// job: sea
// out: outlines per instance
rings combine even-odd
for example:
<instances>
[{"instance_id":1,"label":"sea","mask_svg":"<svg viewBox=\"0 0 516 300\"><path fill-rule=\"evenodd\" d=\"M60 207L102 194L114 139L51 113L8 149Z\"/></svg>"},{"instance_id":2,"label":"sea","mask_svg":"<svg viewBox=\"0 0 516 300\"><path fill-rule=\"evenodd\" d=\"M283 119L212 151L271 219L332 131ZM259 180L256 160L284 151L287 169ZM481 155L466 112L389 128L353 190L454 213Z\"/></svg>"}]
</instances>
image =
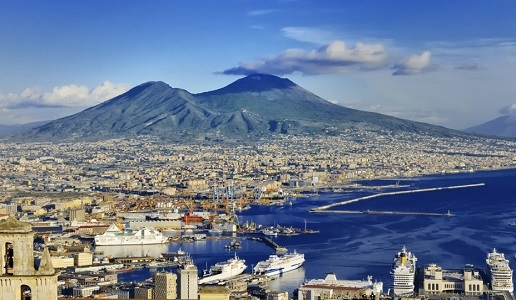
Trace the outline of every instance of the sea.
<instances>
[{"instance_id":1,"label":"sea","mask_svg":"<svg viewBox=\"0 0 516 300\"><path fill-rule=\"evenodd\" d=\"M394 256L404 246L417 257L417 266L424 266L433 262L446 269L459 269L470 263L479 268L485 268L486 255L495 248L509 259L512 269L516 266L516 227L509 224L516 220L516 169L477 172L382 180L366 180L357 182L357 187L336 192L329 190L316 196L292 198L292 205L257 206L238 214L240 223L253 222L257 224L289 226L321 231L319 233L271 237L277 244L304 254L306 260L302 268L286 273L269 283L270 289L292 292L307 280L324 278L327 273L334 272L338 279L355 280L366 279L370 274L374 280L383 282L385 293L392 282L390 272ZM200 272L218 262L226 260L236 255L246 260L247 272L251 272L253 266L275 252L264 243L249 239L241 239L242 249L228 251L225 247L231 239L223 239L144 246L101 247L106 255L118 256L147 255L158 256L164 252L177 252L180 248L191 255ZM342 210L418 212L445 213L450 212L453 216L430 216L422 215L310 213L311 208L374 194L395 191L479 184L484 185L465 188L449 189L377 197L333 208ZM151 277L156 270L145 268L119 274L119 282L140 282ZM173 267L158 270L174 271ZM237 239L246 235L236 234Z\"/></svg>"}]
</instances>

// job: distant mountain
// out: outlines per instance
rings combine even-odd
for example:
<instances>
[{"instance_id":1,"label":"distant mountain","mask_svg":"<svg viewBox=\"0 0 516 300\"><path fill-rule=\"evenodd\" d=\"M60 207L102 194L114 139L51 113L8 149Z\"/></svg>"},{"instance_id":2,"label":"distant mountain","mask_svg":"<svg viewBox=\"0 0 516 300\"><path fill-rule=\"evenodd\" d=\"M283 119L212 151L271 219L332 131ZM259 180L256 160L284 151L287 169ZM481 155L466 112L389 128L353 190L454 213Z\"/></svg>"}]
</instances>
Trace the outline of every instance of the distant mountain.
<instances>
[{"instance_id":1,"label":"distant mountain","mask_svg":"<svg viewBox=\"0 0 516 300\"><path fill-rule=\"evenodd\" d=\"M506 115L495 119L482 124L465 129L466 132L476 133L480 134L497 136L502 137L516 138L516 115Z\"/></svg>"},{"instance_id":2,"label":"distant mountain","mask_svg":"<svg viewBox=\"0 0 516 300\"><path fill-rule=\"evenodd\" d=\"M331 103L297 85L288 79L280 78L276 76L263 74L254 74L238 80L220 89L195 95L201 105L217 113L225 114L239 110L246 113L252 113L262 118L269 127L261 129L270 132L293 133L320 133L337 134L342 130L347 128L362 127L371 130L380 130L384 129L396 131L423 132L440 135L457 134L458 132L442 127L401 119L385 115L352 109Z\"/></svg>"},{"instance_id":3,"label":"distant mountain","mask_svg":"<svg viewBox=\"0 0 516 300\"><path fill-rule=\"evenodd\" d=\"M59 119L28 131L21 137L25 139L99 139L124 136L151 135L174 139L225 137L244 139L276 133L291 134L338 134L346 130L353 129L401 131L437 135L456 135L464 133L437 126L405 120L380 114L356 110L337 105L323 99L297 85L290 80L271 75L261 74L254 74L238 80L221 89L193 95L183 89L173 88L162 82L148 82L140 85L119 96L71 116Z\"/></svg>"},{"instance_id":4,"label":"distant mountain","mask_svg":"<svg viewBox=\"0 0 516 300\"><path fill-rule=\"evenodd\" d=\"M23 124L10 125L6 125L0 124L0 135L12 134L17 132L26 131L26 130L38 127L50 122L51 121L37 121L39 122L34 122Z\"/></svg>"}]
</instances>

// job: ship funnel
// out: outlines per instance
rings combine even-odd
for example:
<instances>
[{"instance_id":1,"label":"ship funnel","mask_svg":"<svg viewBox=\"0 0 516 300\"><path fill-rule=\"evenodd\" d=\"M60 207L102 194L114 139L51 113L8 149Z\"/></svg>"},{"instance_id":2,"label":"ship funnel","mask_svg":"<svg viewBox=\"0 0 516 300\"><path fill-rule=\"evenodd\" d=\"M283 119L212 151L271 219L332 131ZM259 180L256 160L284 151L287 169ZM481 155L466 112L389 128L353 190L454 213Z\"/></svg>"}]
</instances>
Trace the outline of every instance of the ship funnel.
<instances>
[{"instance_id":1,"label":"ship funnel","mask_svg":"<svg viewBox=\"0 0 516 300\"><path fill-rule=\"evenodd\" d=\"M402 265L406 264L406 259L407 261L406 255L405 253L401 253L400 257L401 259L401 264L404 264Z\"/></svg>"}]
</instances>

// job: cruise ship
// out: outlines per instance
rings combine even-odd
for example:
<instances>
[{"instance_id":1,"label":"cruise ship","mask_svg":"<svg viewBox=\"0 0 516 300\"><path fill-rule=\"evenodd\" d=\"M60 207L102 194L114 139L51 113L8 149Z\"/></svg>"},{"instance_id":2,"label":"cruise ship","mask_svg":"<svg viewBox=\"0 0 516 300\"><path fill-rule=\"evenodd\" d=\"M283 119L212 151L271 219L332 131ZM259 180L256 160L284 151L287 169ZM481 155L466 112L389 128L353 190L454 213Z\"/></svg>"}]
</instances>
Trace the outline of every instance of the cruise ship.
<instances>
[{"instance_id":1,"label":"cruise ship","mask_svg":"<svg viewBox=\"0 0 516 300\"><path fill-rule=\"evenodd\" d=\"M138 230L128 229L122 230L115 224L111 224L104 234L95 236L94 240L95 246L116 245L135 245L158 244L168 243L168 238L164 236L161 232L144 228Z\"/></svg>"},{"instance_id":2,"label":"cruise ship","mask_svg":"<svg viewBox=\"0 0 516 300\"><path fill-rule=\"evenodd\" d=\"M235 252L235 257L223 262L219 262L214 265L210 267L209 271L204 273L202 277L199 280L198 284L203 284L228 279L235 276L242 274L247 267L245 264L245 260L238 258Z\"/></svg>"},{"instance_id":3,"label":"cruise ship","mask_svg":"<svg viewBox=\"0 0 516 300\"><path fill-rule=\"evenodd\" d=\"M390 294L395 297L406 296L412 295L414 293L415 285L415 278L416 264L417 258L411 252L407 252L407 251L404 245L401 251L396 254L394 258L392 267L390 273L393 279L393 283L390 290Z\"/></svg>"},{"instance_id":4,"label":"cruise ship","mask_svg":"<svg viewBox=\"0 0 516 300\"><path fill-rule=\"evenodd\" d=\"M490 277L491 286L491 290L496 291L508 291L512 293L514 289L513 282L513 272L509 265L509 261L505 257L503 253L500 253L493 249L492 253L488 253L486 261L487 265L488 276Z\"/></svg>"},{"instance_id":5,"label":"cruise ship","mask_svg":"<svg viewBox=\"0 0 516 300\"><path fill-rule=\"evenodd\" d=\"M258 274L270 276L278 275L301 267L305 260L304 258L304 254L296 253L295 251L292 253L288 253L284 255L280 256L274 254L269 256L268 260L258 262L254 268L253 273L258 275Z\"/></svg>"}]
</instances>

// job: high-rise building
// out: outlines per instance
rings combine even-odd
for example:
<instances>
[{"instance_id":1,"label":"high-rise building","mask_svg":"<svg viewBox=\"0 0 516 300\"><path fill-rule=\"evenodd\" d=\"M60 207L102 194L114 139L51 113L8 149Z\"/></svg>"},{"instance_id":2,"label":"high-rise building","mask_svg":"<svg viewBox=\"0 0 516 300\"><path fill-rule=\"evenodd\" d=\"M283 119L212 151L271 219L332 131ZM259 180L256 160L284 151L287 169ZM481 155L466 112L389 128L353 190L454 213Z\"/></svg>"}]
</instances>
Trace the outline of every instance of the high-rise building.
<instances>
[{"instance_id":1,"label":"high-rise building","mask_svg":"<svg viewBox=\"0 0 516 300\"><path fill-rule=\"evenodd\" d=\"M154 284L155 282L154 291L154 299L177 299L177 291L176 287L177 275L173 273L167 272L157 272L154 276Z\"/></svg>"},{"instance_id":2,"label":"high-rise building","mask_svg":"<svg viewBox=\"0 0 516 300\"><path fill-rule=\"evenodd\" d=\"M178 298L183 300L188 299L198 299L198 270L196 266L191 262L184 265L178 269L179 276L178 279Z\"/></svg>"},{"instance_id":3,"label":"high-rise building","mask_svg":"<svg viewBox=\"0 0 516 300\"><path fill-rule=\"evenodd\" d=\"M153 299L153 291L154 291L153 287L147 286L138 286L140 287L135 287L134 292L134 298L139 299Z\"/></svg>"}]
</instances>

